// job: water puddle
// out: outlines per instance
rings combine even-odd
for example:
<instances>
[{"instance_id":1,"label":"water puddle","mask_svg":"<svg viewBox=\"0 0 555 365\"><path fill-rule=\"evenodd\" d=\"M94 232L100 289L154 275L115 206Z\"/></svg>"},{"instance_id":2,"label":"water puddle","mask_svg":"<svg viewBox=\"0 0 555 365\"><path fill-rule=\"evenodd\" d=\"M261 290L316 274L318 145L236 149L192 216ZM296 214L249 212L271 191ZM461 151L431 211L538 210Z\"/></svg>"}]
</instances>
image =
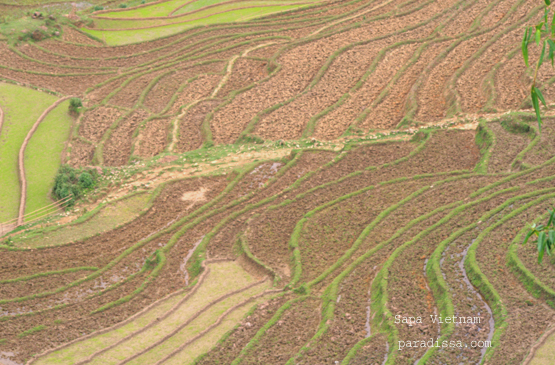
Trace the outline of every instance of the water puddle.
<instances>
[{"instance_id":1,"label":"water puddle","mask_svg":"<svg viewBox=\"0 0 555 365\"><path fill-rule=\"evenodd\" d=\"M367 306L366 309L367 311L366 316L365 329L367 333L366 332L365 338L367 338L371 336L370 318L370 306Z\"/></svg>"},{"instance_id":2,"label":"water puddle","mask_svg":"<svg viewBox=\"0 0 555 365\"><path fill-rule=\"evenodd\" d=\"M189 284L189 276L188 272L186 268L188 261L192 256L197 247L199 246L205 236L203 235L194 245L192 249L190 249L187 255L184 259L184 260L180 265L180 270L183 274L186 285L187 287Z\"/></svg>"},{"instance_id":3,"label":"water puddle","mask_svg":"<svg viewBox=\"0 0 555 365\"><path fill-rule=\"evenodd\" d=\"M276 174L281 166L284 164L279 162L275 162L268 166L270 164L264 164L257 167L249 174L259 174L254 179L255 187L259 188L263 187L266 182ZM253 188L252 182L249 187Z\"/></svg>"},{"instance_id":4,"label":"water puddle","mask_svg":"<svg viewBox=\"0 0 555 365\"><path fill-rule=\"evenodd\" d=\"M10 359L10 358L15 356L16 355L12 352L0 352L0 364L3 365L23 365L21 364L16 362Z\"/></svg>"},{"instance_id":5,"label":"water puddle","mask_svg":"<svg viewBox=\"0 0 555 365\"><path fill-rule=\"evenodd\" d=\"M426 289L431 292L431 290L428 284L427 279L427 267L429 259L427 257L424 263L423 272L424 278L426 278L425 283ZM435 340L439 340L441 331L441 327L439 321L437 324L437 330L438 336ZM425 355L429 350L427 350L422 356L414 362L414 365L418 365L419 362ZM433 311L435 316L438 316L437 306L434 306Z\"/></svg>"},{"instance_id":6,"label":"water puddle","mask_svg":"<svg viewBox=\"0 0 555 365\"><path fill-rule=\"evenodd\" d=\"M365 338L367 338L371 336L371 328L370 324L371 314L371 310L370 306L371 302L371 288L376 277L378 273L377 271L376 274L370 284L369 283L369 288L367 294L368 298L367 302L368 304L366 308L367 311L366 316L365 328L366 332ZM378 265L374 266L372 270L376 271L377 266Z\"/></svg>"},{"instance_id":7,"label":"water puddle","mask_svg":"<svg viewBox=\"0 0 555 365\"><path fill-rule=\"evenodd\" d=\"M475 295L484 305L486 309L489 314L489 331L487 341L491 341L494 333L494 325L495 325L492 311L490 307L479 292L474 288L467 275L466 271L464 267L464 262L466 259L469 249L475 241L475 239L473 239L470 245L469 244L462 253L463 259L459 261L458 265L462 272L463 276L463 280L466 284L469 291ZM481 357L479 363L481 363L486 353L487 347L483 347L481 350Z\"/></svg>"},{"instance_id":8,"label":"water puddle","mask_svg":"<svg viewBox=\"0 0 555 365\"><path fill-rule=\"evenodd\" d=\"M387 363L389 352L389 344L386 340L386 351L384 360L381 365L385 365Z\"/></svg>"}]
</instances>

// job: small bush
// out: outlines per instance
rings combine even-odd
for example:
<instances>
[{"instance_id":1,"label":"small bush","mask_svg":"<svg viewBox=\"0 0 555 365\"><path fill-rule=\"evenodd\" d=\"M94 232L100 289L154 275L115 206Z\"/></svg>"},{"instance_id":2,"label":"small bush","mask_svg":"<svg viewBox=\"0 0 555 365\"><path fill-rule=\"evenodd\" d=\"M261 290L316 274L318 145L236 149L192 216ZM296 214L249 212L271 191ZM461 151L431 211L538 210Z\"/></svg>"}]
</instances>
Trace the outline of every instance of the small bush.
<instances>
[{"instance_id":1,"label":"small bush","mask_svg":"<svg viewBox=\"0 0 555 365\"><path fill-rule=\"evenodd\" d=\"M104 9L104 7L99 5L96 6L92 9L95 11L105 10Z\"/></svg>"},{"instance_id":2,"label":"small bush","mask_svg":"<svg viewBox=\"0 0 555 365\"><path fill-rule=\"evenodd\" d=\"M79 184L84 188L89 188L93 186L94 185L94 181L90 173L86 172L83 172L79 177Z\"/></svg>"},{"instance_id":3,"label":"small bush","mask_svg":"<svg viewBox=\"0 0 555 365\"><path fill-rule=\"evenodd\" d=\"M127 8L127 5L125 4L121 4L120 3L119 8Z\"/></svg>"},{"instance_id":4,"label":"small bush","mask_svg":"<svg viewBox=\"0 0 555 365\"><path fill-rule=\"evenodd\" d=\"M62 199L69 199L63 204L66 206L70 206L74 205L76 200L80 198L86 190L92 189L96 186L97 170L85 170L75 169L68 165L62 165L59 170L57 176L56 174L55 182L52 193L55 198L59 200Z\"/></svg>"},{"instance_id":5,"label":"small bush","mask_svg":"<svg viewBox=\"0 0 555 365\"><path fill-rule=\"evenodd\" d=\"M80 98L72 98L70 99L69 110L73 112L78 112L79 108L83 106L82 102Z\"/></svg>"}]
</instances>

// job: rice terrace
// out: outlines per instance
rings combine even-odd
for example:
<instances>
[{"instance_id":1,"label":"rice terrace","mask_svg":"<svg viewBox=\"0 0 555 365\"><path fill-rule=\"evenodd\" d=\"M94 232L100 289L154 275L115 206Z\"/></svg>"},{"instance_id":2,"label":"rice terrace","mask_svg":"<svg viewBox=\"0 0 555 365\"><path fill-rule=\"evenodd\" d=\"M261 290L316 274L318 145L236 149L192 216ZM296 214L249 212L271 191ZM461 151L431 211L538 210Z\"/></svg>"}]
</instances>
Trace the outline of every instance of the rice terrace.
<instances>
[{"instance_id":1,"label":"rice terrace","mask_svg":"<svg viewBox=\"0 0 555 365\"><path fill-rule=\"evenodd\" d=\"M352 365L431 364L555 365L555 173L555 6L548 0L125 0L0 0L0 364L193 365Z\"/></svg>"}]
</instances>

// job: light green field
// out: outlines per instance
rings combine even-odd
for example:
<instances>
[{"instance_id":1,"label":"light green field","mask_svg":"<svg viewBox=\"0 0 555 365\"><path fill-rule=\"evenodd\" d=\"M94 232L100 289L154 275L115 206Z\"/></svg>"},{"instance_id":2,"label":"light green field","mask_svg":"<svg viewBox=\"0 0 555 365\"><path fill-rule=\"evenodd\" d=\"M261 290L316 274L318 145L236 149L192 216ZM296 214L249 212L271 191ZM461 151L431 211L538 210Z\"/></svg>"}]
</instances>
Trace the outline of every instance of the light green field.
<instances>
[{"instance_id":1,"label":"light green field","mask_svg":"<svg viewBox=\"0 0 555 365\"><path fill-rule=\"evenodd\" d=\"M205 18L177 24L162 26L155 28L135 30L125 30L107 31L88 29L83 28L82 30L96 37L101 39L109 45L121 45L134 43L151 40L161 37L168 36L188 29L197 26L237 22L246 21L261 16L295 9L312 5L291 5L287 6L276 6L257 8L253 8L234 10L224 13L218 14ZM138 21L134 21L132 27L141 27L144 22ZM216 12L217 7L208 10Z\"/></svg>"},{"instance_id":2,"label":"light green field","mask_svg":"<svg viewBox=\"0 0 555 365\"><path fill-rule=\"evenodd\" d=\"M52 203L50 196L50 192L54 184L54 180L57 172L61 164L61 155L63 151L65 143L68 138L72 123L72 117L68 114L69 99L59 105L47 115L36 130L28 144L25 153L25 165L27 181L27 196L25 213L27 214L48 205Z\"/></svg>"},{"instance_id":3,"label":"light green field","mask_svg":"<svg viewBox=\"0 0 555 365\"><path fill-rule=\"evenodd\" d=\"M204 7L216 4L223 2L228 0L199 0L191 3L176 11L173 15L177 15L200 9ZM266 5L283 6L284 4L296 2L297 1L285 1L245 1L238 3L233 3L234 7L243 7L259 5ZM226 4L222 6L229 5L233 5L231 4ZM218 6L214 8L219 8ZM311 0L309 1L315 1ZM199 14L200 13L194 13Z\"/></svg>"},{"instance_id":4,"label":"light green field","mask_svg":"<svg viewBox=\"0 0 555 365\"><path fill-rule=\"evenodd\" d=\"M551 334L536 352L532 360L528 365L551 365L554 363L555 355L555 333Z\"/></svg>"},{"instance_id":5,"label":"light green field","mask_svg":"<svg viewBox=\"0 0 555 365\"><path fill-rule=\"evenodd\" d=\"M149 17L168 16L173 10L186 3L192 0L173 0L165 2L159 4L155 4L145 7L123 11L103 13L97 15L103 17L126 18Z\"/></svg>"},{"instance_id":6,"label":"light green field","mask_svg":"<svg viewBox=\"0 0 555 365\"><path fill-rule=\"evenodd\" d=\"M188 294L180 294L165 301L160 305L148 311L122 327L73 345L38 360L35 364L72 364L120 340L153 322L153 326L93 359L89 364L114 364L150 345L173 331L194 314L219 297L225 294L247 286L256 280L235 262L221 262L209 264L211 271L195 293L191 296L166 318L156 321L166 312L181 301ZM175 335L150 351L130 362L130 364L150 364L154 363L214 323L223 313L236 304L269 288L270 280L238 294L233 295L211 307L191 322ZM195 358L213 347L222 335L232 328L257 301L254 301L232 312L220 324L173 359L169 363L189 364Z\"/></svg>"},{"instance_id":7,"label":"light green field","mask_svg":"<svg viewBox=\"0 0 555 365\"><path fill-rule=\"evenodd\" d=\"M139 26L144 27L164 26L179 22L191 22L197 20L204 20L198 18L206 18L219 13L225 13L240 9L243 10L251 10L249 9L241 9L247 7L255 7L269 4L265 1L250 1L248 2L229 3L196 12L182 17L178 19L165 19L163 18L155 20L143 20L139 21L135 20L114 20L100 19L95 21L96 27L100 29L127 29ZM264 7L260 7L260 10L265 9ZM277 7L283 7L283 5L278 5ZM231 19L228 21L233 21L236 19Z\"/></svg>"},{"instance_id":8,"label":"light green field","mask_svg":"<svg viewBox=\"0 0 555 365\"><path fill-rule=\"evenodd\" d=\"M35 233L31 232L29 237L22 239L15 238L14 243L15 247L40 247L58 245L81 240L95 235L104 231L111 230L134 219L145 207L151 196L149 193L142 193L110 204L104 207L96 214L91 218L80 224L70 225L60 229L48 231L48 230L43 231L39 230Z\"/></svg>"},{"instance_id":9,"label":"light green field","mask_svg":"<svg viewBox=\"0 0 555 365\"><path fill-rule=\"evenodd\" d=\"M29 130L44 110L57 100L56 96L48 94L24 87L0 82L0 106L4 112L4 125L0 134L0 222L4 222L17 217L20 197L20 190L18 174L18 156L19 150Z\"/></svg>"}]
</instances>

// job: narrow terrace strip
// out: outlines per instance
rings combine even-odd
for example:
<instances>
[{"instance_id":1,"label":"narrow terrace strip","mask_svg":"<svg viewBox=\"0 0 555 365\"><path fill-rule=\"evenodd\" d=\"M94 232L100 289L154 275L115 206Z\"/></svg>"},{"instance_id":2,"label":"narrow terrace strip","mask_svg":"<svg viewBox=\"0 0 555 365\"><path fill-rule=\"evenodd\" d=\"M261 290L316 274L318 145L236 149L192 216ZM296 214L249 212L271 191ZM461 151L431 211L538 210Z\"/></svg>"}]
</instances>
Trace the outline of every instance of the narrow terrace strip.
<instances>
[{"instance_id":1,"label":"narrow terrace strip","mask_svg":"<svg viewBox=\"0 0 555 365\"><path fill-rule=\"evenodd\" d=\"M20 149L19 154L18 161L19 173L21 188L21 192L19 210L17 225L19 226L24 223L25 207L27 195L27 182L25 174L24 157L25 150L31 138L40 124L50 112L63 102L73 97L74 96L68 96L58 100L52 105L45 110L37 120L28 133Z\"/></svg>"},{"instance_id":2,"label":"narrow terrace strip","mask_svg":"<svg viewBox=\"0 0 555 365\"><path fill-rule=\"evenodd\" d=\"M187 326L194 320L204 313L212 307L226 299L236 294L239 294L262 284L269 279L265 278L261 280L248 285L240 289L227 293L212 301L205 306L190 317L184 322L168 334L159 340L153 343L149 346L145 348L131 356L126 358L118 363L117 365L124 365L153 349L160 345L178 333ZM174 355L173 353L164 360Z\"/></svg>"}]
</instances>

